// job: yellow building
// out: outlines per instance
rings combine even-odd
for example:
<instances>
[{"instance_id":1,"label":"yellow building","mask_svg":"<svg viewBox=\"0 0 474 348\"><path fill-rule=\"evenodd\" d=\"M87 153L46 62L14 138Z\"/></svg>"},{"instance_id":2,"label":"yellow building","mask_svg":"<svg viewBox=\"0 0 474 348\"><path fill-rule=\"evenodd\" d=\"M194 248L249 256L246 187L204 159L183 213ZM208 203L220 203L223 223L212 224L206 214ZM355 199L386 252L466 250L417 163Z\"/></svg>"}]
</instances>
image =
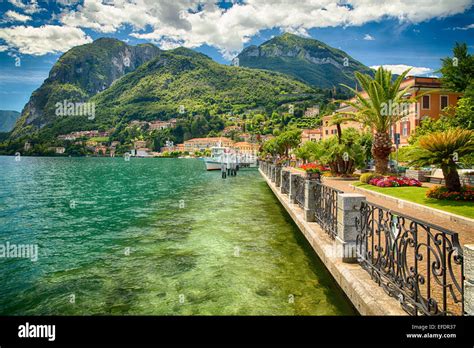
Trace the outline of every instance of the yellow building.
<instances>
[{"instance_id":1,"label":"yellow building","mask_svg":"<svg viewBox=\"0 0 474 348\"><path fill-rule=\"evenodd\" d=\"M223 137L210 137L208 138L196 138L190 139L184 142L184 151L188 151L189 153L193 153L197 151L203 151L212 147L232 147L234 143L231 139Z\"/></svg>"},{"instance_id":2,"label":"yellow building","mask_svg":"<svg viewBox=\"0 0 474 348\"><path fill-rule=\"evenodd\" d=\"M321 129L317 128L319 129L304 129L301 134L301 143L304 143L308 141L312 141L316 142L321 140L322 138Z\"/></svg>"},{"instance_id":3,"label":"yellow building","mask_svg":"<svg viewBox=\"0 0 474 348\"><path fill-rule=\"evenodd\" d=\"M243 154L253 154L259 150L259 145L257 144L246 142L238 142L233 145L233 148Z\"/></svg>"}]
</instances>

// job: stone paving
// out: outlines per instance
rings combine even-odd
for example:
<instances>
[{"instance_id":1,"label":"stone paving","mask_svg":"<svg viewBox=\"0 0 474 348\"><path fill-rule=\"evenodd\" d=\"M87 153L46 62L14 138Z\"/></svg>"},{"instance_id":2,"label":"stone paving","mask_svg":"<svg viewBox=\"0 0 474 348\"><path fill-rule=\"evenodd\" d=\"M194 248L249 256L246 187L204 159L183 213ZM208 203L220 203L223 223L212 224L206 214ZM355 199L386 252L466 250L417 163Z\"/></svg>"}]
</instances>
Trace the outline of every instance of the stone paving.
<instances>
[{"instance_id":1,"label":"stone paving","mask_svg":"<svg viewBox=\"0 0 474 348\"><path fill-rule=\"evenodd\" d=\"M445 228L458 233L461 244L470 244L474 243L474 226L470 227L450 220L446 218L409 208L400 208L398 204L381 198L370 195L366 195L367 200L372 203L378 204L387 208L413 217ZM343 191L347 193L356 192L351 186L355 181L345 180L338 180L323 178L323 183L327 184L327 185Z\"/></svg>"}]
</instances>

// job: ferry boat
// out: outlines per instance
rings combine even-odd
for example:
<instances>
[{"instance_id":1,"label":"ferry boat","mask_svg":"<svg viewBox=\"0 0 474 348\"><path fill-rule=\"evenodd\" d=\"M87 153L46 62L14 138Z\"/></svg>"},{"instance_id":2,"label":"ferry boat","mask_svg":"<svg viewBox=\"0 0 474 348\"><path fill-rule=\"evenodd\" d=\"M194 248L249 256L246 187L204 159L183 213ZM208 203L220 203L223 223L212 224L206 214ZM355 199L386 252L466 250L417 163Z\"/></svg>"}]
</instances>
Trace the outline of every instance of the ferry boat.
<instances>
[{"instance_id":1,"label":"ferry boat","mask_svg":"<svg viewBox=\"0 0 474 348\"><path fill-rule=\"evenodd\" d=\"M203 159L205 163L207 171L214 170L221 170L222 163L226 163L228 166L232 163L236 163L240 168L257 168L257 158L255 155L247 154L240 154L231 149L226 147L211 147L211 156Z\"/></svg>"},{"instance_id":2,"label":"ferry boat","mask_svg":"<svg viewBox=\"0 0 474 348\"><path fill-rule=\"evenodd\" d=\"M226 151L230 151L230 149L223 147L212 147L211 150L211 157L208 157L204 158L204 161L206 166L206 170L219 170L221 169L221 165L223 162L227 162L225 156Z\"/></svg>"}]
</instances>

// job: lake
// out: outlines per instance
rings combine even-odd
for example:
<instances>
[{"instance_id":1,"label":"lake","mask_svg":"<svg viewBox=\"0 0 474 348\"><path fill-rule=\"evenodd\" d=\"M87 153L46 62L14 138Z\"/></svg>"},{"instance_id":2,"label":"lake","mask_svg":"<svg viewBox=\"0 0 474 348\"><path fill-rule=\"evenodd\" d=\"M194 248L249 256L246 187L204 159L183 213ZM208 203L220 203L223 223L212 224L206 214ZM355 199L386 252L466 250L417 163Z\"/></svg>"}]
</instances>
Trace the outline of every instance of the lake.
<instances>
[{"instance_id":1,"label":"lake","mask_svg":"<svg viewBox=\"0 0 474 348\"><path fill-rule=\"evenodd\" d=\"M37 259L8 257L0 257L0 315L304 315L352 315L356 312L266 184L256 169L239 171L236 177L221 179L220 172L206 172L203 161L196 159L168 159L74 158L21 157L20 161L3 156L0 161L0 245L35 245L38 249Z\"/></svg>"}]
</instances>

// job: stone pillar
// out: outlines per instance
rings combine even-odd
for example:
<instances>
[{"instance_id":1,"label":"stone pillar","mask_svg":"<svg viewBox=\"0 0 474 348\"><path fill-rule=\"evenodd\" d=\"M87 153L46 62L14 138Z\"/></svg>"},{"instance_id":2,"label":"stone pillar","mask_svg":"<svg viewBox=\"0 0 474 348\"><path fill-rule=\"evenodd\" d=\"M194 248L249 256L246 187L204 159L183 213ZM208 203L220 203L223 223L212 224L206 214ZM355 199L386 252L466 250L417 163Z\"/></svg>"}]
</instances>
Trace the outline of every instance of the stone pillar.
<instances>
[{"instance_id":1,"label":"stone pillar","mask_svg":"<svg viewBox=\"0 0 474 348\"><path fill-rule=\"evenodd\" d=\"M305 180L305 192L304 213L304 217L306 221L310 222L314 222L315 220L315 206L316 208L315 201L315 193L314 189L317 184L317 180Z\"/></svg>"},{"instance_id":2,"label":"stone pillar","mask_svg":"<svg viewBox=\"0 0 474 348\"><path fill-rule=\"evenodd\" d=\"M357 262L356 247L356 241L357 233L355 220L360 214L360 209L361 203L365 201L366 199L364 195L352 193L339 193L337 199L338 203L337 216L337 227L336 248L337 256L342 258L343 262L349 263L353 263Z\"/></svg>"},{"instance_id":3,"label":"stone pillar","mask_svg":"<svg viewBox=\"0 0 474 348\"><path fill-rule=\"evenodd\" d=\"M464 309L465 315L474 316L474 244L468 244L463 246L464 278L465 276L464 284Z\"/></svg>"},{"instance_id":4,"label":"stone pillar","mask_svg":"<svg viewBox=\"0 0 474 348\"><path fill-rule=\"evenodd\" d=\"M270 171L271 175L270 175L272 183L273 182L275 182L275 166L273 163L270 168L271 168Z\"/></svg>"},{"instance_id":5,"label":"stone pillar","mask_svg":"<svg viewBox=\"0 0 474 348\"><path fill-rule=\"evenodd\" d=\"M283 175L285 171L286 173L286 171L283 167L280 173L280 193L282 193L283 181Z\"/></svg>"},{"instance_id":6,"label":"stone pillar","mask_svg":"<svg viewBox=\"0 0 474 348\"><path fill-rule=\"evenodd\" d=\"M280 187L281 185L281 166L277 165L275 168L275 185L276 187Z\"/></svg>"},{"instance_id":7,"label":"stone pillar","mask_svg":"<svg viewBox=\"0 0 474 348\"><path fill-rule=\"evenodd\" d=\"M290 203L295 204L296 202L296 181L295 179L298 174L290 173L290 178L289 193L289 197Z\"/></svg>"}]
</instances>

